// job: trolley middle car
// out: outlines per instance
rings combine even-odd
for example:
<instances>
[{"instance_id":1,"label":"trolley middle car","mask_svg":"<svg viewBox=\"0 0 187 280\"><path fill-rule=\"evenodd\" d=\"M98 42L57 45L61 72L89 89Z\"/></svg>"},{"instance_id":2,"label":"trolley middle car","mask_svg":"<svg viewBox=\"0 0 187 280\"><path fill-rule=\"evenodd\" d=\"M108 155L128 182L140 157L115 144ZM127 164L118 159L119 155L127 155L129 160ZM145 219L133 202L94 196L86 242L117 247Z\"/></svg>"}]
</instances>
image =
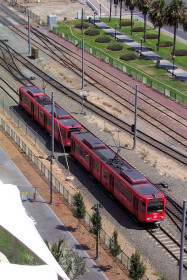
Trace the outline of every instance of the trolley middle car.
<instances>
[{"instance_id":1,"label":"trolley middle car","mask_svg":"<svg viewBox=\"0 0 187 280\"><path fill-rule=\"evenodd\" d=\"M72 156L78 161L110 192L141 222L152 222L157 224L165 218L165 195L143 175L122 159L122 158L109 148L100 140L89 132L71 133L72 142L71 151Z\"/></svg>"},{"instance_id":2,"label":"trolley middle car","mask_svg":"<svg viewBox=\"0 0 187 280\"><path fill-rule=\"evenodd\" d=\"M52 107L52 103L50 98L43 92L35 86L31 85L23 85L19 87L19 104L46 130L51 134L52 114L51 116ZM67 147L71 145L71 133L76 131L80 131L82 128L81 124L80 124L63 109L54 102L54 136L57 141Z\"/></svg>"}]
</instances>

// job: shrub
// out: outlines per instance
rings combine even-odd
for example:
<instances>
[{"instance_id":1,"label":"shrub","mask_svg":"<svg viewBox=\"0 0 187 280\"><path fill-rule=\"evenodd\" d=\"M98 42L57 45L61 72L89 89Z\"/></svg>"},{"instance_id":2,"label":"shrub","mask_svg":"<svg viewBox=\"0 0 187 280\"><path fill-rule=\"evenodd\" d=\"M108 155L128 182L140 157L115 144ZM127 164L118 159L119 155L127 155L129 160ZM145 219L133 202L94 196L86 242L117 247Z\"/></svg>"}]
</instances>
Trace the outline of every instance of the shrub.
<instances>
[{"instance_id":1,"label":"shrub","mask_svg":"<svg viewBox=\"0 0 187 280\"><path fill-rule=\"evenodd\" d=\"M156 34L146 34L146 39L157 39L158 37L158 35Z\"/></svg>"},{"instance_id":2,"label":"shrub","mask_svg":"<svg viewBox=\"0 0 187 280\"><path fill-rule=\"evenodd\" d=\"M121 26L131 26L131 22L132 21L123 21L125 22L121 22ZM134 21L132 24L133 25L134 25Z\"/></svg>"},{"instance_id":3,"label":"shrub","mask_svg":"<svg viewBox=\"0 0 187 280\"><path fill-rule=\"evenodd\" d=\"M119 51L123 50L123 46L118 44L114 44L116 45L111 45L107 47L107 50L114 51Z\"/></svg>"},{"instance_id":4,"label":"shrub","mask_svg":"<svg viewBox=\"0 0 187 280\"><path fill-rule=\"evenodd\" d=\"M133 32L144 32L144 28L142 27L135 27L137 28L133 28Z\"/></svg>"},{"instance_id":5,"label":"shrub","mask_svg":"<svg viewBox=\"0 0 187 280\"><path fill-rule=\"evenodd\" d=\"M129 61L137 59L137 56L134 54L127 54L120 56L120 59L125 61Z\"/></svg>"},{"instance_id":6,"label":"shrub","mask_svg":"<svg viewBox=\"0 0 187 280\"><path fill-rule=\"evenodd\" d=\"M187 50L180 49L182 50L175 50L175 56L186 56L187 54ZM173 53L170 54L173 55Z\"/></svg>"},{"instance_id":7,"label":"shrub","mask_svg":"<svg viewBox=\"0 0 187 280\"><path fill-rule=\"evenodd\" d=\"M84 31L86 32L83 34L91 36L96 36L100 34L100 31L95 29L93 30L89 29L91 30Z\"/></svg>"},{"instance_id":8,"label":"shrub","mask_svg":"<svg viewBox=\"0 0 187 280\"><path fill-rule=\"evenodd\" d=\"M82 23L78 24L77 25L76 23L75 28L82 29ZM86 29L90 26L88 24L84 23L83 24L83 29Z\"/></svg>"},{"instance_id":9,"label":"shrub","mask_svg":"<svg viewBox=\"0 0 187 280\"><path fill-rule=\"evenodd\" d=\"M109 43L111 40L111 38L107 37L102 37L95 39L95 42L104 43Z\"/></svg>"},{"instance_id":10,"label":"shrub","mask_svg":"<svg viewBox=\"0 0 187 280\"><path fill-rule=\"evenodd\" d=\"M163 41L161 42L160 43L160 47L169 47L173 46L173 43L168 41ZM156 45L157 45L157 44L156 43Z\"/></svg>"},{"instance_id":11,"label":"shrub","mask_svg":"<svg viewBox=\"0 0 187 280\"><path fill-rule=\"evenodd\" d=\"M137 251L133 254L132 255L130 259L130 266L129 275L132 279L137 280L138 280L142 279L145 274L146 270L146 268L141 260L140 255L138 251Z\"/></svg>"}]
</instances>

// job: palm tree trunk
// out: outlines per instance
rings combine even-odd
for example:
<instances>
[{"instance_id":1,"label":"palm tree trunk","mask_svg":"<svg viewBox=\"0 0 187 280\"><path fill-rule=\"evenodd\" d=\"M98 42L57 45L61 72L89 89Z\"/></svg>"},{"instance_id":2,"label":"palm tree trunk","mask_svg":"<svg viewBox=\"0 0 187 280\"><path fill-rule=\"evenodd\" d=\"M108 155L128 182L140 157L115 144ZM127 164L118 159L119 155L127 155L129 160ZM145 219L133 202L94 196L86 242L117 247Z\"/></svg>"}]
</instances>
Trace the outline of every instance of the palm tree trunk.
<instances>
[{"instance_id":1,"label":"palm tree trunk","mask_svg":"<svg viewBox=\"0 0 187 280\"><path fill-rule=\"evenodd\" d=\"M144 14L144 42L146 42L146 14Z\"/></svg>"},{"instance_id":2,"label":"palm tree trunk","mask_svg":"<svg viewBox=\"0 0 187 280\"><path fill-rule=\"evenodd\" d=\"M172 54L174 57L175 53L176 39L176 34L177 26L175 23L174 30L174 35L173 48L173 52Z\"/></svg>"},{"instance_id":3,"label":"palm tree trunk","mask_svg":"<svg viewBox=\"0 0 187 280\"><path fill-rule=\"evenodd\" d=\"M120 22L119 27L121 30L121 26L122 14L122 0L120 0Z\"/></svg>"},{"instance_id":4,"label":"palm tree trunk","mask_svg":"<svg viewBox=\"0 0 187 280\"><path fill-rule=\"evenodd\" d=\"M132 33L133 23L133 8L131 11L131 36L133 32Z\"/></svg>"},{"instance_id":5,"label":"palm tree trunk","mask_svg":"<svg viewBox=\"0 0 187 280\"><path fill-rule=\"evenodd\" d=\"M110 0L110 11L109 22L111 22L111 18L112 8L112 0Z\"/></svg>"},{"instance_id":6,"label":"palm tree trunk","mask_svg":"<svg viewBox=\"0 0 187 280\"><path fill-rule=\"evenodd\" d=\"M160 33L161 29L162 28L158 27L158 38L157 47L157 51L159 51L160 45Z\"/></svg>"}]
</instances>

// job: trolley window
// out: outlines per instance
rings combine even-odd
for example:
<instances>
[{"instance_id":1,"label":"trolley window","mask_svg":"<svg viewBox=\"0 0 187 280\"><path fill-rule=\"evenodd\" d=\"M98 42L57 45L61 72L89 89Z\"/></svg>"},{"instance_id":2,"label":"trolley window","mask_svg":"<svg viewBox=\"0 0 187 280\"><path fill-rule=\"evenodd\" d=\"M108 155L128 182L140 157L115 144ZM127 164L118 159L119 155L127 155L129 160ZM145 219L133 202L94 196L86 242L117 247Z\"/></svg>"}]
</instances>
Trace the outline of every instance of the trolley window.
<instances>
[{"instance_id":1,"label":"trolley window","mask_svg":"<svg viewBox=\"0 0 187 280\"><path fill-rule=\"evenodd\" d=\"M108 176L109 174L107 169L105 167L104 169L104 177L107 181L108 180Z\"/></svg>"},{"instance_id":2,"label":"trolley window","mask_svg":"<svg viewBox=\"0 0 187 280\"><path fill-rule=\"evenodd\" d=\"M140 206L141 212L145 213L146 211L146 207L145 202L141 202L141 208Z\"/></svg>"},{"instance_id":3,"label":"trolley window","mask_svg":"<svg viewBox=\"0 0 187 280\"><path fill-rule=\"evenodd\" d=\"M99 164L97 160L95 160L95 167L96 171L99 171Z\"/></svg>"},{"instance_id":4,"label":"trolley window","mask_svg":"<svg viewBox=\"0 0 187 280\"><path fill-rule=\"evenodd\" d=\"M124 196L126 196L126 188L124 184L121 184L121 194Z\"/></svg>"},{"instance_id":5,"label":"trolley window","mask_svg":"<svg viewBox=\"0 0 187 280\"><path fill-rule=\"evenodd\" d=\"M87 162L89 161L89 156L87 152L85 150L84 153L84 157Z\"/></svg>"},{"instance_id":6,"label":"trolley window","mask_svg":"<svg viewBox=\"0 0 187 280\"><path fill-rule=\"evenodd\" d=\"M72 142L72 150L75 151L75 143L73 139Z\"/></svg>"},{"instance_id":7,"label":"trolley window","mask_svg":"<svg viewBox=\"0 0 187 280\"><path fill-rule=\"evenodd\" d=\"M43 119L43 111L40 110L40 118Z\"/></svg>"},{"instance_id":8,"label":"trolley window","mask_svg":"<svg viewBox=\"0 0 187 280\"><path fill-rule=\"evenodd\" d=\"M85 158L84 157L84 151L82 147L80 145L80 153L81 157Z\"/></svg>"},{"instance_id":9,"label":"trolley window","mask_svg":"<svg viewBox=\"0 0 187 280\"><path fill-rule=\"evenodd\" d=\"M110 185L113 189L114 187L114 176L112 175L110 175Z\"/></svg>"},{"instance_id":10,"label":"trolley window","mask_svg":"<svg viewBox=\"0 0 187 280\"><path fill-rule=\"evenodd\" d=\"M119 180L115 179L115 186L118 191L120 191L120 184Z\"/></svg>"},{"instance_id":11,"label":"trolley window","mask_svg":"<svg viewBox=\"0 0 187 280\"><path fill-rule=\"evenodd\" d=\"M75 142L75 149L78 154L79 152L79 144Z\"/></svg>"},{"instance_id":12,"label":"trolley window","mask_svg":"<svg viewBox=\"0 0 187 280\"><path fill-rule=\"evenodd\" d=\"M132 200L132 194L130 190L128 188L126 191L126 195L127 199L131 202Z\"/></svg>"},{"instance_id":13,"label":"trolley window","mask_svg":"<svg viewBox=\"0 0 187 280\"><path fill-rule=\"evenodd\" d=\"M148 203L147 210L148 213L159 212L164 211L164 202L162 201L158 202L152 202Z\"/></svg>"}]
</instances>

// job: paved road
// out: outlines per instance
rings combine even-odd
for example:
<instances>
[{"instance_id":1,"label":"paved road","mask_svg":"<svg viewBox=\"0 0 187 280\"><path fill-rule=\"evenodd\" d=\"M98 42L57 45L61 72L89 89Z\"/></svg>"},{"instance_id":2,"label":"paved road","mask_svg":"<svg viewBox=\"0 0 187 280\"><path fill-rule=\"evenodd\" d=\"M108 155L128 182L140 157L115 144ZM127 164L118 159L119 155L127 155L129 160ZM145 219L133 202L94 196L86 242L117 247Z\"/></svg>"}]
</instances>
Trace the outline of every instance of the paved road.
<instances>
[{"instance_id":1,"label":"paved road","mask_svg":"<svg viewBox=\"0 0 187 280\"><path fill-rule=\"evenodd\" d=\"M86 258L86 267L89 271L84 275L83 280L107 280L108 278L102 273L97 265L87 254L63 224L42 199L41 197L37 196L37 203L33 204L33 202L28 200L23 201L23 205L36 221L37 223L36 227L38 231L44 240L46 239L50 242L57 241L61 238L67 240L70 244L82 257ZM0 180L5 184L12 184L18 186L19 190L23 192L32 192L34 191L33 187L3 150L2 150L0 146Z\"/></svg>"}]
</instances>

